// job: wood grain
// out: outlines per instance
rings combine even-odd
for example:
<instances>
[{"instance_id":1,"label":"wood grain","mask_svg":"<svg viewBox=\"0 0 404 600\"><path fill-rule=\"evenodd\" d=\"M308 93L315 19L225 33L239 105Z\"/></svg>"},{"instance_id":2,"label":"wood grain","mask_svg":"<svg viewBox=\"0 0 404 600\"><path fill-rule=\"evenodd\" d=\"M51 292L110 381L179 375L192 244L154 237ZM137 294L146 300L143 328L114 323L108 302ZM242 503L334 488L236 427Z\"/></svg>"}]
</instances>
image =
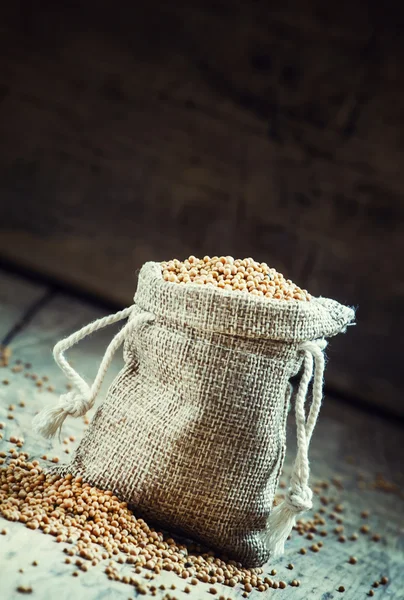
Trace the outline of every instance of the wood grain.
<instances>
[{"instance_id":1,"label":"wood grain","mask_svg":"<svg viewBox=\"0 0 404 600\"><path fill-rule=\"evenodd\" d=\"M1 25L0 58L0 194L0 256L123 305L130 302L136 286L136 272L144 261L211 253L254 256L274 265L317 295L329 296L358 307L358 327L331 344L327 381L334 389L403 416L404 412L400 352L403 330L403 201L402 141L400 131L404 91L401 65L404 53L402 39L394 33L401 19L399 10L386 11L375 3L333 3L326 10L319 0L283 2L172 2L164 5L152 1L114 12L106 1L80 8L80 14L70 7L34 6L29 1L8 8Z\"/></svg>"},{"instance_id":2,"label":"wood grain","mask_svg":"<svg viewBox=\"0 0 404 600\"><path fill-rule=\"evenodd\" d=\"M313 511L308 518L323 505L327 537L321 537L317 531L312 541L293 533L284 557L269 562L265 567L266 574L274 568L278 571L275 579L288 581L301 579L301 587L267 592L281 595L286 600L319 600L343 598L349 600L365 597L373 582L383 576L389 577L389 584L376 589L377 598L402 599L404 547L402 525L404 477L401 455L402 429L396 422L383 420L327 397L312 442L311 451L312 484L316 491ZM67 461L70 457L63 452L67 446L72 453L85 430L83 420L68 419L61 436L74 434L77 440L66 445L57 441L47 442L31 433L31 420L35 413L47 403L57 401L57 392L65 391L65 382L52 360L50 350L54 342L85 322L99 317L103 313L90 305L60 294L51 299L12 340L13 360L33 363L16 374L11 368L1 368L11 382L0 389L0 420L6 423L0 449L8 451L10 435L25 437L24 450L39 458L44 452L50 457L58 455ZM63 544L56 544L54 537L27 530L21 523L10 523L0 519L0 529L6 527L10 533L0 537L0 563L2 567L2 598L13 600L21 597L16 591L17 585L32 585L37 600L69 599L73 596L91 599L129 598L133 592L127 585L106 579L103 562L78 578L71 577L74 566L64 564ZM87 378L93 376L109 338L114 332L112 327L96 334L68 353L74 364ZM191 595L184 593L185 582L164 571L152 582L157 586L175 584L177 589L172 593L180 600L191 597L196 600L208 597L208 585L191 586ZM369 523L372 532L381 534L380 542L372 542L369 535L360 534L358 541L338 542L335 532L336 518L342 518L347 538L365 522ZM288 425L288 451L282 482L287 482L295 450L295 430L292 412ZM396 483L398 492L388 494L373 486L379 471L387 481ZM239 587L231 589L217 585L218 593L235 600L242 597ZM122 364L122 356L118 352L108 375L109 382ZM320 540L325 544L319 553L310 552L310 545ZM10 402L16 404L13 421L6 419ZM371 511L368 520L361 519L360 512L364 509ZM34 374L42 381L45 374L49 379L38 388ZM348 563L351 554L359 558L356 566ZM264 597L258 591L250 595L252 600ZM0 301L0 322L6 314ZM324 507L320 498L323 494L329 501ZM330 486L327 491L320 487L325 480ZM49 384L54 385L55 393L45 390ZM346 590L343 595L336 590L343 584ZM298 554L301 547L307 548L307 555ZM157 598L163 598L165 591L158 589ZM334 507L342 503L341 514ZM18 407L22 398L26 407ZM32 560L37 560L38 566L32 567ZM11 325L7 319L3 329ZM293 562L293 571L286 567Z\"/></svg>"}]
</instances>

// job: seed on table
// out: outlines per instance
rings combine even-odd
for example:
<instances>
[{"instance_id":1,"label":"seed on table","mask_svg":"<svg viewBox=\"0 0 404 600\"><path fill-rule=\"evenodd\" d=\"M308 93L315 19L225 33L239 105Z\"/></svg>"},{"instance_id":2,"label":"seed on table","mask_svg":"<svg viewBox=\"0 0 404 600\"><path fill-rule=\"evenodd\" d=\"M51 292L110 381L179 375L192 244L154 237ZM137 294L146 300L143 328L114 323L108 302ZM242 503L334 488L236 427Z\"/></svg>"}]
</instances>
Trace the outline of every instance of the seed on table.
<instances>
[{"instance_id":1,"label":"seed on table","mask_svg":"<svg viewBox=\"0 0 404 600\"><path fill-rule=\"evenodd\" d=\"M365 534L369 533L370 529L369 525L362 525L360 528L360 532Z\"/></svg>"},{"instance_id":2,"label":"seed on table","mask_svg":"<svg viewBox=\"0 0 404 600\"><path fill-rule=\"evenodd\" d=\"M357 558L355 556L351 556L349 559L349 563L353 565L357 563Z\"/></svg>"},{"instance_id":3,"label":"seed on table","mask_svg":"<svg viewBox=\"0 0 404 600\"><path fill-rule=\"evenodd\" d=\"M379 582L377 581L373 581L375 582L371 585L375 588L378 588L379 586Z\"/></svg>"},{"instance_id":4,"label":"seed on table","mask_svg":"<svg viewBox=\"0 0 404 600\"><path fill-rule=\"evenodd\" d=\"M345 592L345 587L343 586L339 586L338 591L342 593Z\"/></svg>"},{"instance_id":5,"label":"seed on table","mask_svg":"<svg viewBox=\"0 0 404 600\"><path fill-rule=\"evenodd\" d=\"M319 548L323 547L323 542L322 541L318 541L317 544Z\"/></svg>"},{"instance_id":6,"label":"seed on table","mask_svg":"<svg viewBox=\"0 0 404 600\"><path fill-rule=\"evenodd\" d=\"M281 580L280 582L279 580L279 588L281 589L285 589L287 586L286 582L285 582Z\"/></svg>"},{"instance_id":7,"label":"seed on table","mask_svg":"<svg viewBox=\"0 0 404 600\"><path fill-rule=\"evenodd\" d=\"M5 423L4 422L0 422L0 430L5 428Z\"/></svg>"},{"instance_id":8,"label":"seed on table","mask_svg":"<svg viewBox=\"0 0 404 600\"><path fill-rule=\"evenodd\" d=\"M305 555L307 552L305 548L303 547L299 550L300 554Z\"/></svg>"},{"instance_id":9,"label":"seed on table","mask_svg":"<svg viewBox=\"0 0 404 600\"><path fill-rule=\"evenodd\" d=\"M376 533L374 534L373 534L371 539L373 540L371 541L379 542L381 538L381 535Z\"/></svg>"},{"instance_id":10,"label":"seed on table","mask_svg":"<svg viewBox=\"0 0 404 600\"><path fill-rule=\"evenodd\" d=\"M371 589L369 590L367 595L371 597L375 596L374 595L374 590Z\"/></svg>"},{"instance_id":11,"label":"seed on table","mask_svg":"<svg viewBox=\"0 0 404 600\"><path fill-rule=\"evenodd\" d=\"M290 585L294 587L298 587L300 584L299 580L294 579L294 581L293 579Z\"/></svg>"},{"instance_id":12,"label":"seed on table","mask_svg":"<svg viewBox=\"0 0 404 600\"><path fill-rule=\"evenodd\" d=\"M277 573L276 569L272 569L270 573L272 576L275 576Z\"/></svg>"},{"instance_id":13,"label":"seed on table","mask_svg":"<svg viewBox=\"0 0 404 600\"><path fill-rule=\"evenodd\" d=\"M353 533L350 537L351 542L352 541L354 541L358 540L358 535L357 533Z\"/></svg>"},{"instance_id":14,"label":"seed on table","mask_svg":"<svg viewBox=\"0 0 404 600\"><path fill-rule=\"evenodd\" d=\"M252 591L252 587L250 583L246 583L244 586L244 588L246 592L250 592Z\"/></svg>"},{"instance_id":15,"label":"seed on table","mask_svg":"<svg viewBox=\"0 0 404 600\"><path fill-rule=\"evenodd\" d=\"M56 463L60 462L59 461L59 457L53 457L51 460L51 462Z\"/></svg>"},{"instance_id":16,"label":"seed on table","mask_svg":"<svg viewBox=\"0 0 404 600\"><path fill-rule=\"evenodd\" d=\"M346 537L343 535L342 535L338 537L338 541L341 543L345 543L346 541Z\"/></svg>"},{"instance_id":17,"label":"seed on table","mask_svg":"<svg viewBox=\"0 0 404 600\"><path fill-rule=\"evenodd\" d=\"M191 591L191 590L187 585L184 589L185 594L186 593L190 593Z\"/></svg>"},{"instance_id":18,"label":"seed on table","mask_svg":"<svg viewBox=\"0 0 404 600\"><path fill-rule=\"evenodd\" d=\"M360 516L364 519L368 518L370 514L370 511L368 510L364 510L362 511Z\"/></svg>"},{"instance_id":19,"label":"seed on table","mask_svg":"<svg viewBox=\"0 0 404 600\"><path fill-rule=\"evenodd\" d=\"M217 594L217 589L213 587L210 587L209 589L209 593L213 594L213 595Z\"/></svg>"},{"instance_id":20,"label":"seed on table","mask_svg":"<svg viewBox=\"0 0 404 600\"><path fill-rule=\"evenodd\" d=\"M272 587L274 589L278 589L279 585L278 582L274 581L273 580Z\"/></svg>"},{"instance_id":21,"label":"seed on table","mask_svg":"<svg viewBox=\"0 0 404 600\"><path fill-rule=\"evenodd\" d=\"M313 544L310 548L313 552L318 552L319 550L319 546L317 544Z\"/></svg>"},{"instance_id":22,"label":"seed on table","mask_svg":"<svg viewBox=\"0 0 404 600\"><path fill-rule=\"evenodd\" d=\"M384 585L386 585L389 581L388 577L384 576L380 579L380 583Z\"/></svg>"},{"instance_id":23,"label":"seed on table","mask_svg":"<svg viewBox=\"0 0 404 600\"><path fill-rule=\"evenodd\" d=\"M295 567L294 566L292 563L289 563L287 566L288 569L291 570Z\"/></svg>"},{"instance_id":24,"label":"seed on table","mask_svg":"<svg viewBox=\"0 0 404 600\"><path fill-rule=\"evenodd\" d=\"M29 594L32 593L33 590L31 586L27 586L21 585L17 587L17 592L25 594Z\"/></svg>"}]
</instances>

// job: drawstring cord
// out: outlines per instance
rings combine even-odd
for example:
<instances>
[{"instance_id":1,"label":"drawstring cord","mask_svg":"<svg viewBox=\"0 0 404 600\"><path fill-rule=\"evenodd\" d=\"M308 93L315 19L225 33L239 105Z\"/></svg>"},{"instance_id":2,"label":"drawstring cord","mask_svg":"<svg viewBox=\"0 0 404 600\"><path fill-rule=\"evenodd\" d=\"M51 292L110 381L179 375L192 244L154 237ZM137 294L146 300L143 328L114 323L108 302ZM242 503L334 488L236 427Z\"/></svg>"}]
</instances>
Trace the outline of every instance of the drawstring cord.
<instances>
[{"instance_id":1,"label":"drawstring cord","mask_svg":"<svg viewBox=\"0 0 404 600\"><path fill-rule=\"evenodd\" d=\"M284 550L284 545L290 533L296 522L297 515L311 509L313 493L308 484L309 480L309 466L308 451L311 438L319 413L321 405L325 360L323 352L327 344L326 340L321 339L311 342L305 342L300 345L300 350L304 352L304 367L295 402L295 406L297 437L297 452L291 475L289 488L283 501L275 507L268 519L265 539L273 557L283 554ZM310 411L306 420L304 407L310 382L313 376L312 399Z\"/></svg>"},{"instance_id":2,"label":"drawstring cord","mask_svg":"<svg viewBox=\"0 0 404 600\"><path fill-rule=\"evenodd\" d=\"M144 320L151 321L154 317L150 313L143 313L128 321L125 325L114 337L107 348L91 388L66 360L64 353L88 335L100 329L130 316L133 305L121 311L94 321L56 344L53 351L55 361L75 388L69 392L60 396L59 403L54 406L44 408L33 420L33 430L46 438L52 438L61 428L67 416L77 418L84 415L92 408L105 376L115 353L123 342L129 329L133 328L140 321Z\"/></svg>"}]
</instances>

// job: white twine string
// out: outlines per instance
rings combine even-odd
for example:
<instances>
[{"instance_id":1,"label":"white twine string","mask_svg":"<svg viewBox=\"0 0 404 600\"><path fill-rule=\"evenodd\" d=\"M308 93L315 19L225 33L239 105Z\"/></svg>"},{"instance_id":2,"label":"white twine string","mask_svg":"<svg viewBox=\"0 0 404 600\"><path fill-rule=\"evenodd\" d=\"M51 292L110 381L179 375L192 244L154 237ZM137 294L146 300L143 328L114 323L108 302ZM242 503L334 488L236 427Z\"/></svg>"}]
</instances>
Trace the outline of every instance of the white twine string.
<instances>
[{"instance_id":1,"label":"white twine string","mask_svg":"<svg viewBox=\"0 0 404 600\"><path fill-rule=\"evenodd\" d=\"M323 382L325 363L323 351L328 343L324 339L301 343L300 350L304 352L304 364L303 371L295 402L295 406L297 437L297 452L290 480L290 485L283 502L274 508L268 520L265 535L265 541L271 551L272 556L276 557L284 553L284 545L296 521L297 515L312 508L312 498L313 494L308 484L310 471L308 453L310 441L321 408ZM304 407L309 385L313 375L313 362L314 370L311 407L306 420Z\"/></svg>"},{"instance_id":2,"label":"white twine string","mask_svg":"<svg viewBox=\"0 0 404 600\"><path fill-rule=\"evenodd\" d=\"M60 430L67 416L77 418L84 415L92 408L106 373L116 351L123 342L129 329L141 320L150 320L155 317L148 313L142 313L133 319L129 320L126 324L114 337L107 348L102 360L95 379L90 387L68 362L63 353L88 335L100 329L130 316L133 305L115 314L104 317L89 324L56 344L53 351L55 361L75 388L69 392L60 396L59 403L54 406L44 408L33 420L33 430L46 438L51 438Z\"/></svg>"}]
</instances>

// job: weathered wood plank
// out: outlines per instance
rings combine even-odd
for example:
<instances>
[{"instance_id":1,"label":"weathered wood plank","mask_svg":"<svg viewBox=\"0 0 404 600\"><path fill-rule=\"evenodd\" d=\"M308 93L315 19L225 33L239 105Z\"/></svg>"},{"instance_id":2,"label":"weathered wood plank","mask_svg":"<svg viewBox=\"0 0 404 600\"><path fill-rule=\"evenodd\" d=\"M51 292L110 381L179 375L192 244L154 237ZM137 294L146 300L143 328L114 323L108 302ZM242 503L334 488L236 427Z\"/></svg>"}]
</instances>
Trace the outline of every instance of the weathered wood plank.
<instances>
[{"instance_id":1,"label":"weathered wood plank","mask_svg":"<svg viewBox=\"0 0 404 600\"><path fill-rule=\"evenodd\" d=\"M313 292L359 306L358 325L349 342L336 340L327 377L336 389L404 415L399 341L402 334L403 270L403 209L402 142L398 125L402 120L403 92L401 65L404 53L402 39L389 33L402 20L399 13L342 2L324 8L318 0L288 2L218 3L174 1L165 5L153 2L112 16L107 3L80 11L81 28L77 28L77 13L68 8L11 9L2 24L0 94L4 118L0 123L0 191L6 200L0 207L0 253L8 258L124 305L132 300L136 271L145 260L212 252L256 257L271 263Z\"/></svg>"},{"instance_id":2,"label":"weathered wood plank","mask_svg":"<svg viewBox=\"0 0 404 600\"><path fill-rule=\"evenodd\" d=\"M271 562L264 568L267 574L274 568L278 571L275 579L290 581L295 578L301 579L301 586L277 591L285 600L328 599L340 597L337 587L344 584L346 591L342 597L354 600L365 596L373 581L386 574L391 582L377 590L377 596L399 600L402 596L403 579L404 539L401 527L404 504L404 495L388 494L372 487L376 474L381 471L386 480L394 481L403 489L404 473L400 455L397 451L402 441L402 430L396 423L382 420L328 398L324 402L323 411L313 438L311 452L312 482L338 480L320 493L329 499L324 516L328 535L323 538L317 532L312 542L293 533L284 557ZM49 457L56 455L70 459L63 449L73 450L85 429L82 419L66 421L62 437L74 433L77 441L68 443L46 442L31 434L30 425L33 415L46 403L58 400L55 393L45 391L52 384L57 392L65 390L65 382L52 361L51 348L56 340L89 321L101 316L102 312L87 304L59 294L31 320L25 331L21 331L12 342L14 358L33 364L16 373L9 370L10 385L0 389L0 420L5 422L4 439L0 441L0 448L8 450L10 435L23 436L26 440L24 448L37 457L45 452ZM131 595L131 589L123 584L106 580L103 563L76 579L71 576L74 566L64 564L63 544L55 544L54 538L28 530L18 523L10 523L0 520L0 526L8 529L10 534L0 537L0 562L3 566L2 589L5 598L17 598L16 586L23 584L32 584L36 598L42 600L77 597L96 598L126 598ZM112 327L95 334L68 353L74 364L88 378L93 377L104 349L116 329ZM371 532L379 532L383 539L378 543L369 540L369 535L360 535L358 541L337 542L338 535L332 532L337 523L330 517L343 518L347 539L364 522L359 515L362 509L369 509ZM178 587L173 594L179 599L190 597L183 591L185 582L164 571L153 582L157 587L162 583L169 587L173 582ZM288 453L282 481L286 481L295 449L293 416L291 412L288 428ZM198 584L190 596L196 600L206 597L208 585ZM239 588L227 589L216 586L228 598L241 598ZM325 544L319 553L310 552L309 546L320 539ZM108 379L120 368L122 360L118 352ZM16 404L13 421L6 419L8 403ZM36 374L44 384L37 388L37 380L24 374ZM357 565L349 565L348 560L353 553L358 559ZM344 512L338 513L333 508L342 501ZM322 506L316 495L313 513ZM300 547L309 548L305 557L298 553ZM286 568L289 562L295 564L292 572ZM257 592L251 594L251 599L263 597ZM165 592L159 589L157 597L162 598ZM33 559L40 564L36 567L30 566ZM358 470L361 484L365 489L358 487ZM26 407L17 405L22 398ZM24 574L17 572L22 566Z\"/></svg>"},{"instance_id":3,"label":"weathered wood plank","mask_svg":"<svg viewBox=\"0 0 404 600\"><path fill-rule=\"evenodd\" d=\"M45 286L30 282L15 275L0 270L0 307L1 311L0 326L0 344L11 330L16 326L30 308L43 298L47 294L48 290Z\"/></svg>"}]
</instances>

